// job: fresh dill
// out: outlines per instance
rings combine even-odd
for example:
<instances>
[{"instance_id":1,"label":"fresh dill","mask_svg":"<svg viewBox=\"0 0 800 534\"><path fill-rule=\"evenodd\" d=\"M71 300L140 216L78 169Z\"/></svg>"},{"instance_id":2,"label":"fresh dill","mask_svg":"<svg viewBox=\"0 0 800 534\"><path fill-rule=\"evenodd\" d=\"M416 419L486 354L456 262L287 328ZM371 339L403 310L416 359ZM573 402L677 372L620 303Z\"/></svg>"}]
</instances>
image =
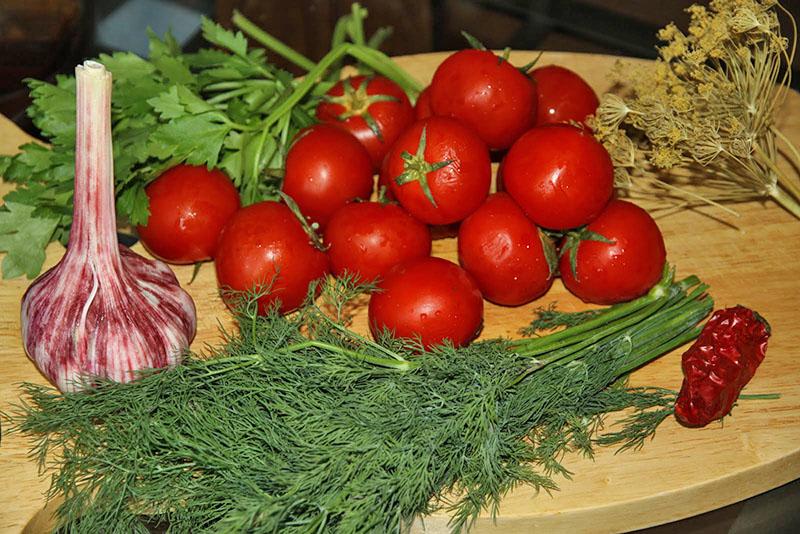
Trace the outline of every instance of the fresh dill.
<instances>
[{"instance_id":1,"label":"fresh dill","mask_svg":"<svg viewBox=\"0 0 800 534\"><path fill-rule=\"evenodd\" d=\"M451 530L465 532L484 509L495 516L502 496L521 483L548 490L557 489L557 477L570 476L560 459L571 450L590 455L598 443L637 447L654 432L674 394L658 389L626 388L619 378L697 335L697 326L713 305L696 277L674 283L669 272L646 297L598 312L587 321L546 336L518 340L490 339L460 349L445 345L420 354L419 345L401 340L370 341L345 327L312 303L291 316L256 316L254 306L239 308L239 328L205 359L190 355L182 366L151 372L128 384L102 382L91 392L61 394L48 387L24 384L24 402L5 418L16 431L31 437L40 467L53 473L49 496L65 496L58 510L58 525L71 532L123 531L142 532L153 525L174 532L394 532L407 530L415 518L442 509L451 515ZM634 408L621 430L603 435L601 428L606 413ZM352 291L340 287L329 294L352 298Z\"/></svg>"}]
</instances>

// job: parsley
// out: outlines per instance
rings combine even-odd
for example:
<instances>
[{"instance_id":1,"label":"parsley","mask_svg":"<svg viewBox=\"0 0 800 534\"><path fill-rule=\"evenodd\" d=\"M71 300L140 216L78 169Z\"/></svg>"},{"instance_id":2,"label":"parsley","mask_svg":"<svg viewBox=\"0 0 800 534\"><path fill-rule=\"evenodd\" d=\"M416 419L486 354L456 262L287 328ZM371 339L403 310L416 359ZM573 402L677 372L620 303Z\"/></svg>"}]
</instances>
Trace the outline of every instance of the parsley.
<instances>
[{"instance_id":1,"label":"parsley","mask_svg":"<svg viewBox=\"0 0 800 534\"><path fill-rule=\"evenodd\" d=\"M369 68L391 77L412 94L421 87L386 56L363 42L363 19L367 11L359 6L343 18L349 43L342 38L317 65L287 47L237 13L233 22L243 30L234 32L204 18L201 25L204 40L215 47L184 55L170 33L161 38L150 31L148 60L123 51L97 58L113 74L112 119L117 216L132 225L145 224L149 215L145 186L166 169L181 163L219 168L233 180L245 205L261 200L277 198L286 151L295 132L313 123L316 104L338 75L343 57L350 55ZM28 79L32 102L27 112L51 146L28 144L16 156L0 156L0 173L5 181L15 183L15 189L4 197L5 206L0 207L0 221L23 221L24 225L0 225L0 251L5 251L3 277L38 275L44 260L44 249L51 240L67 243L72 216L75 137L75 82L73 76L58 76L54 84ZM295 61L309 72L305 82L298 81L289 73L268 62L265 49L250 47L243 31L255 41Z\"/></svg>"}]
</instances>

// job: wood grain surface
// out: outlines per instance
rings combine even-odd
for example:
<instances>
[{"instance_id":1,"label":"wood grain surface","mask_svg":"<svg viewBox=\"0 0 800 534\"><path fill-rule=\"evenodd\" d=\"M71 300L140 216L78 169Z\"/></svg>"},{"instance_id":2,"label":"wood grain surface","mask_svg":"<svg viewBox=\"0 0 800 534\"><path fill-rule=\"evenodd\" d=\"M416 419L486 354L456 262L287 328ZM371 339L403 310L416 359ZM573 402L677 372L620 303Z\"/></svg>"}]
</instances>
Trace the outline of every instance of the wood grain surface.
<instances>
[{"instance_id":1,"label":"wood grain surface","mask_svg":"<svg viewBox=\"0 0 800 534\"><path fill-rule=\"evenodd\" d=\"M600 449L593 460L574 455L566 458L566 466L574 473L572 480L560 479L560 492L538 494L529 488L519 488L504 499L495 525L489 517L481 517L472 531L520 533L540 529L547 532L616 532L660 524L719 508L800 478L800 298L800 223L771 202L736 205L739 218L706 210L684 211L659 220L667 243L668 257L681 276L694 273L709 284L718 308L742 303L761 312L774 328L766 358L746 391L750 393L780 393L780 400L742 401L724 422L701 429L685 429L670 418L660 427L655 438L638 451L618 454L612 449ZM28 444L18 436L3 434L0 454L0 532L41 532L48 523L46 513L31 522L44 505L42 494L48 484L47 476L38 476L35 464L26 457ZM19 381L46 382L22 351L19 329L19 302L29 280L0 280L0 411L17 401ZM218 322L229 323L229 317L217 296L213 266L205 265L190 286L192 267L175 267L176 274L195 300L199 315L198 334L193 346L197 350L219 341ZM556 300L562 309L583 308L557 281L552 290L537 302L520 309L487 305L483 336L512 336L528 321L534 308ZM539 65L555 63L570 67L585 77L600 93L610 87L606 75L616 58L603 56L545 52ZM679 388L681 379L680 351L676 351L634 373L633 384ZM800 142L800 95L792 93L778 115L778 126L796 142ZM444 54L399 57L398 62L425 83ZM0 154L12 153L28 138L0 115ZM434 254L455 260L456 240L445 239L434 242ZM447 516L437 515L424 519L427 532L447 531ZM49 247L47 266L53 265L64 251L59 245ZM522 65L534 56L533 52L513 52L511 61ZM354 329L366 331L365 313L355 318Z\"/></svg>"}]
</instances>

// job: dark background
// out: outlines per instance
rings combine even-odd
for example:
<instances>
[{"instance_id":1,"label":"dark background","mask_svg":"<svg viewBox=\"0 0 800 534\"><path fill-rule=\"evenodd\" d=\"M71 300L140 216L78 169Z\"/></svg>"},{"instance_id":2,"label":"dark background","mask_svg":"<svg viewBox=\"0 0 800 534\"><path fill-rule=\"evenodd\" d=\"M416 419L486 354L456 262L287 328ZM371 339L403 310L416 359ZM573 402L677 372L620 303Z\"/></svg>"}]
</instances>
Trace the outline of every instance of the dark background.
<instances>
[{"instance_id":1,"label":"dark background","mask_svg":"<svg viewBox=\"0 0 800 534\"><path fill-rule=\"evenodd\" d=\"M261 27L312 59L318 59L328 50L333 26L338 17L349 11L351 0L0 0L0 111L28 129L23 111L29 102L22 81L26 76L47 79L60 72L72 72L73 66L84 58L117 49L132 50L145 46L145 28L150 25L159 32L170 28L181 36L179 40L188 51L203 44L197 33L200 13L227 24L234 9L238 9ZM366 22L367 34L382 26L393 26L394 32L382 49L393 55L456 49L466 45L459 31L466 30L492 48L504 48L575 51L646 57L655 57L656 31L672 20L684 28L687 22L685 8L693 2L686 0L413 0L399 1L361 0L370 13ZM783 5L800 19L800 0L783 0ZM794 62L794 88L800 87L799 59Z\"/></svg>"}]
</instances>

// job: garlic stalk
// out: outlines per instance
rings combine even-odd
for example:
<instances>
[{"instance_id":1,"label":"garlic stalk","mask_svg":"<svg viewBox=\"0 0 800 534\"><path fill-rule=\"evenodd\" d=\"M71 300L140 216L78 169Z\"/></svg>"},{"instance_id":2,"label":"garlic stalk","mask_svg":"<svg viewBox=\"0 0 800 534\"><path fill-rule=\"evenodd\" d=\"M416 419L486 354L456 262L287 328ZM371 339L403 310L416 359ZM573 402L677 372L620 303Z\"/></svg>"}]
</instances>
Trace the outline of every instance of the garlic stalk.
<instances>
[{"instance_id":1,"label":"garlic stalk","mask_svg":"<svg viewBox=\"0 0 800 534\"><path fill-rule=\"evenodd\" d=\"M111 73L100 63L87 61L76 67L77 103L76 155L73 221L66 253L58 264L33 282L23 297L21 312L22 337L26 352L42 373L62 391L74 391L91 386L91 377L101 377L123 382L134 379L138 370L175 365L194 337L196 328L196 314L193 300L180 286L172 271L163 262L146 259L118 244L114 202L110 104L111 94Z\"/></svg>"}]
</instances>

